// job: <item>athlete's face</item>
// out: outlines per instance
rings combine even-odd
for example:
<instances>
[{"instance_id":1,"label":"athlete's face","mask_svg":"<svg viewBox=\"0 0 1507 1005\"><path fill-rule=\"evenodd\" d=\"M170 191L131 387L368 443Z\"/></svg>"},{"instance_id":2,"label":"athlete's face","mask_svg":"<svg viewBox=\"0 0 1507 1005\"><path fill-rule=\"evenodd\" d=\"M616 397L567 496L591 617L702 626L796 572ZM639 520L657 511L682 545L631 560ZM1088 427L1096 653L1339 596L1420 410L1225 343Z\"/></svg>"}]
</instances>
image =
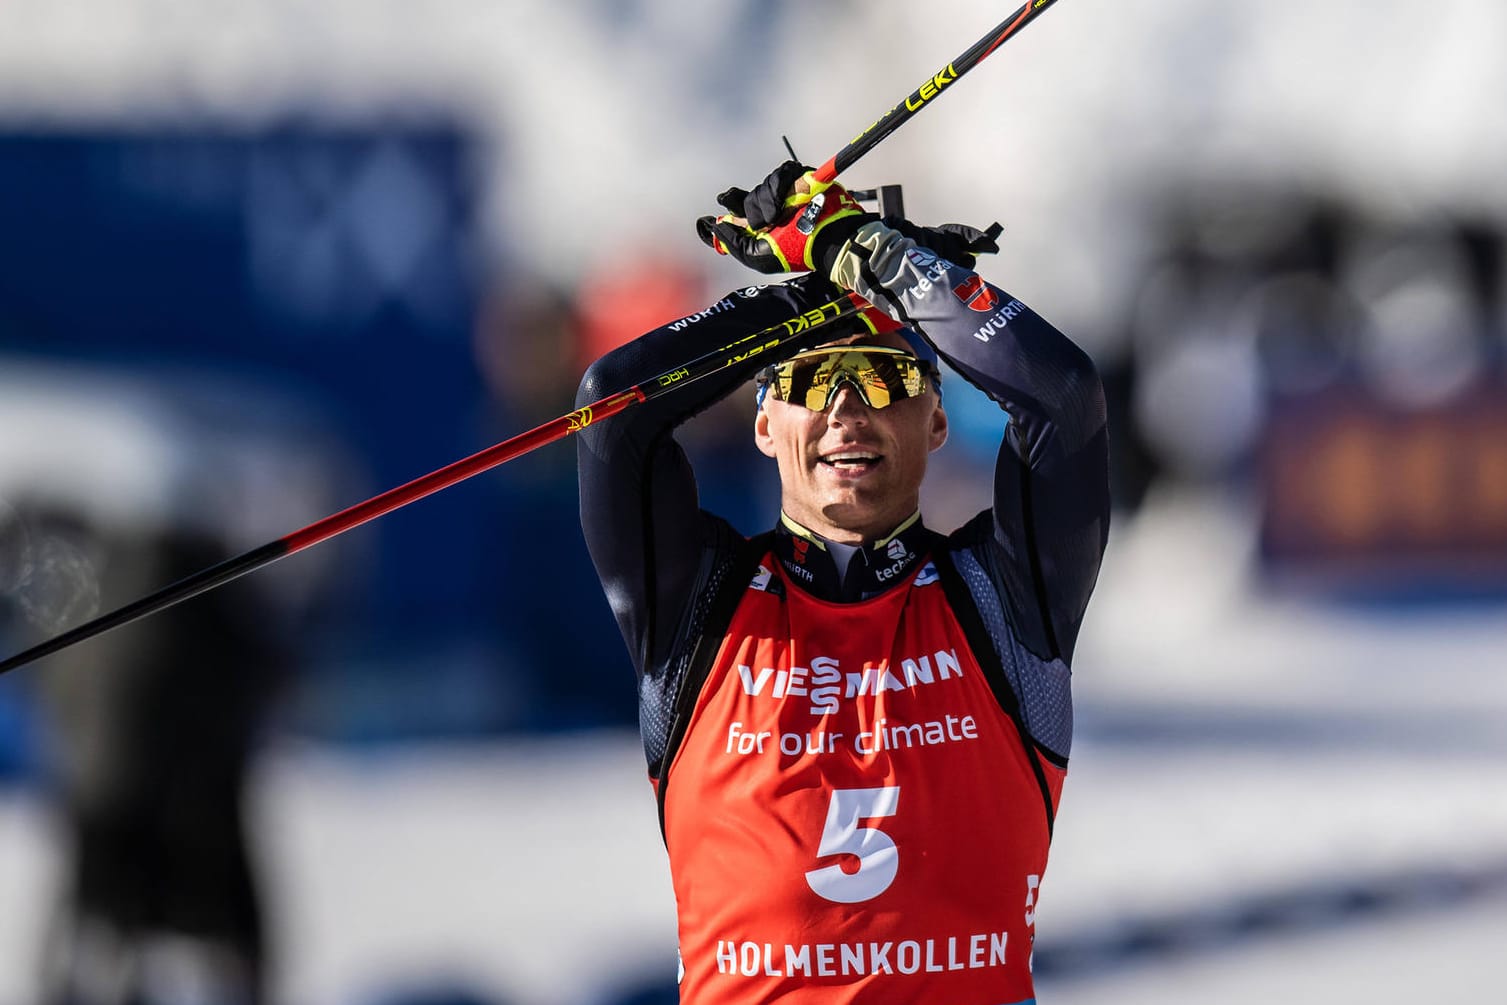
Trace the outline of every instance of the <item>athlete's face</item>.
<instances>
[{"instance_id":1,"label":"athlete's face","mask_svg":"<svg viewBox=\"0 0 1507 1005\"><path fill-rule=\"evenodd\" d=\"M929 454L946 442L947 420L938 395L929 385L921 396L894 401L880 410L868 406L852 386L843 382L825 410L817 411L767 395L755 419L755 440L760 451L776 460L781 478L783 511L792 519L828 539L849 543L882 537L917 510ZM830 345L861 343L910 348L899 334L889 333L881 336L867 335L838 340Z\"/></svg>"}]
</instances>

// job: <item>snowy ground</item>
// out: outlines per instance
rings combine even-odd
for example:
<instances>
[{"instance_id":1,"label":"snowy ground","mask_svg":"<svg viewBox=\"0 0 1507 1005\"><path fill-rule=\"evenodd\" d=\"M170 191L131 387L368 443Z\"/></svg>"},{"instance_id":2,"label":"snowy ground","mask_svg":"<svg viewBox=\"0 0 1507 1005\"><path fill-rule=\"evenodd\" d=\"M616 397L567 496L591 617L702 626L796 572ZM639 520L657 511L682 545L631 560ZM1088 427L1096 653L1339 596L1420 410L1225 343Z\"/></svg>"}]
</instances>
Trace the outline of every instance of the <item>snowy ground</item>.
<instances>
[{"instance_id":1,"label":"snowy ground","mask_svg":"<svg viewBox=\"0 0 1507 1005\"><path fill-rule=\"evenodd\" d=\"M1507 930L1507 616L1501 609L1426 615L1319 614L1312 606L1253 594L1240 574L1241 522L1209 506L1171 505L1119 533L1079 656L1080 734L1038 919L1040 994L1045 1003L1398 1003L1490 999ZM284 743L268 753L260 773L257 815L277 936L279 1001L294 1005L372 1003L399 987L467 986L492 1001L532 1005L589 1005L672 974L673 917L666 870L634 736L602 734L360 757ZM21 793L0 794L0 1005L30 1001L35 950L59 859L43 807Z\"/></svg>"}]
</instances>

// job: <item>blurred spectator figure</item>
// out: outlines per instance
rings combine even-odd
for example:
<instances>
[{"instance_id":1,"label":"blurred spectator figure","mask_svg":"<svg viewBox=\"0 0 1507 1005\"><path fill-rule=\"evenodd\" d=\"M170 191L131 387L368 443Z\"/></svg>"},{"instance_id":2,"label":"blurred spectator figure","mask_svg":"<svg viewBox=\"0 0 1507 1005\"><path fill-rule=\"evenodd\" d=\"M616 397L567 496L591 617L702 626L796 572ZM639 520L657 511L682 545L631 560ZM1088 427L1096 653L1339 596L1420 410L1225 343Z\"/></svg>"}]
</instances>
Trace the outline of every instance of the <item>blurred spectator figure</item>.
<instances>
[{"instance_id":1,"label":"blurred spectator figure","mask_svg":"<svg viewBox=\"0 0 1507 1005\"><path fill-rule=\"evenodd\" d=\"M1502 227L1488 220L1425 210L1392 217L1294 186L1266 186L1227 179L1169 194L1125 330L1130 356L1105 370L1111 413L1122 417L1114 443L1119 499L1132 505L1157 484L1223 490L1256 489L1258 550L1268 580L1304 581L1353 595L1389 599L1500 595L1507 581L1507 484L1503 432L1507 427L1507 355L1500 341L1504 267Z\"/></svg>"},{"instance_id":2,"label":"blurred spectator figure","mask_svg":"<svg viewBox=\"0 0 1507 1005\"><path fill-rule=\"evenodd\" d=\"M475 354L478 367L495 402L501 405L505 420L531 427L570 410L574 388L583 365L578 362L582 323L575 309L573 291L542 276L509 275L496 281L483 298L475 338ZM523 429L499 430L501 439Z\"/></svg>"},{"instance_id":3,"label":"blurred spectator figure","mask_svg":"<svg viewBox=\"0 0 1507 1005\"><path fill-rule=\"evenodd\" d=\"M1133 421L1121 429L1131 448L1149 454L1133 466L1148 480L1131 493L1138 499L1152 480L1165 475L1180 483L1211 484L1242 474L1255 449L1265 415L1268 360L1301 359L1305 366L1326 353L1327 328L1308 317L1315 302L1325 300L1319 276L1331 254L1327 219L1300 193L1249 181L1232 185L1206 182L1173 197L1160 222L1162 235L1132 309L1129 336L1135 357L1128 366L1130 379L1113 382L1123 410Z\"/></svg>"},{"instance_id":4,"label":"blurred spectator figure","mask_svg":"<svg viewBox=\"0 0 1507 1005\"><path fill-rule=\"evenodd\" d=\"M506 557L497 573L503 588L495 627L502 640L491 673L507 691L483 725L491 731L576 729L632 725L637 715L631 687L625 684L616 628L605 603L595 596L580 596L580 583L593 573L576 521L577 485L573 450L552 446L526 454L487 474L484 484L494 493L485 551ZM599 273L572 287L519 268L496 277L484 295L473 351L492 397L489 440L501 441L572 410L575 389L595 344L614 346L637 335L635 318L652 317L651 328L699 306L700 281L691 271L672 262L647 261L627 273ZM540 626L559 623L562 598L570 598L569 632L540 631Z\"/></svg>"},{"instance_id":5,"label":"blurred spectator figure","mask_svg":"<svg viewBox=\"0 0 1507 1005\"><path fill-rule=\"evenodd\" d=\"M36 668L54 739L53 780L71 851L71 865L46 948L43 1001L51 1005L149 1005L196 1002L252 1005L265 999L263 916L244 826L243 804L252 749L288 654L254 583L243 580L59 653ZM172 527L125 531L88 526L69 512L42 510L32 522L40 539L67 541L66 551L85 556L98 573L99 593L110 609L231 556L220 541Z\"/></svg>"},{"instance_id":6,"label":"blurred spectator figure","mask_svg":"<svg viewBox=\"0 0 1507 1005\"><path fill-rule=\"evenodd\" d=\"M1357 353L1360 374L1377 400L1407 409L1437 407L1461 396L1482 378L1487 362L1486 316L1480 289L1473 284L1469 248L1449 226L1424 225L1405 229L1366 227L1352 240L1344 271L1345 282L1359 301L1369 306L1369 321Z\"/></svg>"},{"instance_id":7,"label":"blurred spectator figure","mask_svg":"<svg viewBox=\"0 0 1507 1005\"><path fill-rule=\"evenodd\" d=\"M66 862L42 955L43 1005L254 1005L265 1000L267 966L263 914L244 810L249 768L276 693L293 666L292 624L318 590L320 566L300 560L282 569L243 579L59 652L19 672L42 706L45 778L64 836ZM72 368L56 370L8 360L0 374L0 610L7 650L30 645L129 603L258 543L268 523L292 530L311 509L322 509L332 458L321 453L316 427L265 398L247 398L207 379L194 380L192 395ZM213 402L209 422L200 395Z\"/></svg>"}]
</instances>

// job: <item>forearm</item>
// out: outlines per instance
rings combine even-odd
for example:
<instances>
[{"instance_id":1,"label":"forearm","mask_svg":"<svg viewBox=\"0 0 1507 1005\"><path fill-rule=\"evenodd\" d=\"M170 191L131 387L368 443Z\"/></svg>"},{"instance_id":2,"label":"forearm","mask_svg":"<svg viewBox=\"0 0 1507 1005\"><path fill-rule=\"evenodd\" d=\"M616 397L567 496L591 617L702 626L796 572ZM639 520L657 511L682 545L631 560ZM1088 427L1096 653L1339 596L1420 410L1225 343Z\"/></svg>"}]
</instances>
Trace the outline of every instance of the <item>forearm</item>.
<instances>
[{"instance_id":1,"label":"forearm","mask_svg":"<svg viewBox=\"0 0 1507 1005\"><path fill-rule=\"evenodd\" d=\"M880 223L862 226L837 259L833 278L921 332L951 366L1002 406L1008 415L994 474L992 534L1008 585L1016 629L1031 649L1048 658L1070 656L1106 542L1109 510L1106 420L1102 386L1089 356L1034 311L967 269L942 259Z\"/></svg>"},{"instance_id":2,"label":"forearm","mask_svg":"<svg viewBox=\"0 0 1507 1005\"><path fill-rule=\"evenodd\" d=\"M862 227L837 259L833 279L921 332L953 368L999 403L1021 427L1020 456L1029 463L1037 463L1049 437L1064 451L1072 452L1095 435L1104 425L1103 390L1091 360L1081 349L1028 306L984 280L973 271L940 258L903 235L876 222Z\"/></svg>"},{"instance_id":3,"label":"forearm","mask_svg":"<svg viewBox=\"0 0 1507 1005\"><path fill-rule=\"evenodd\" d=\"M703 522L692 468L672 433L678 425L740 388L768 358L754 357L624 411L606 422L583 429L577 439L581 516L585 540L638 672L667 645L690 594L701 555ZM786 319L830 298L831 288L815 281L799 281L726 296L701 312L658 328L595 361L584 375L577 394L578 407L650 380L707 352Z\"/></svg>"}]
</instances>

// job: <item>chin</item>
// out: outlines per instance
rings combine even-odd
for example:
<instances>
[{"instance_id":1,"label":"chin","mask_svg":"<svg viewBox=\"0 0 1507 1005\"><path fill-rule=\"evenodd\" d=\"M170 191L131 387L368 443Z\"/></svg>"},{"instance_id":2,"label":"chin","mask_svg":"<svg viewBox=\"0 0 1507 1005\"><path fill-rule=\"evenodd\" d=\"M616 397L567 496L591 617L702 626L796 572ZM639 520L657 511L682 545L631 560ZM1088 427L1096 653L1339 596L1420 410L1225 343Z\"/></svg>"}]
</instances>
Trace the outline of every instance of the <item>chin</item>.
<instances>
[{"instance_id":1,"label":"chin","mask_svg":"<svg viewBox=\"0 0 1507 1005\"><path fill-rule=\"evenodd\" d=\"M832 503L821 510L824 520L832 526L854 533L864 533L884 521L879 508L852 503Z\"/></svg>"}]
</instances>

